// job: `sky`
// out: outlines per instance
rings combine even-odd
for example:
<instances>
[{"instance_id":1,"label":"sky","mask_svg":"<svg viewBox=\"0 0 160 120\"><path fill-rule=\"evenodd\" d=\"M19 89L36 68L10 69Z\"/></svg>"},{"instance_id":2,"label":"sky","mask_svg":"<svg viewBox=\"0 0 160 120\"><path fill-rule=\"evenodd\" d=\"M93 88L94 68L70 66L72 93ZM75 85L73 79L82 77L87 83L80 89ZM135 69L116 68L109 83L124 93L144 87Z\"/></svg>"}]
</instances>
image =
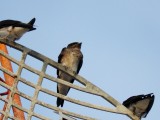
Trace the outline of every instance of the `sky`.
<instances>
[{"instance_id":1,"label":"sky","mask_svg":"<svg viewBox=\"0 0 160 120\"><path fill-rule=\"evenodd\" d=\"M25 34L17 43L21 44L42 54L56 61L62 48L67 46L70 42L82 42L82 52L84 56L84 62L79 74L95 85L103 90L121 103L131 96L142 94L154 93L155 97L155 102L150 112L145 120L158 120L160 101L159 91L160 85L158 81L160 78L160 46L160 17L159 13L160 9L160 1L156 0L86 0L81 0L77 1L73 0L51 0L53 1L40 0L42 1L30 0L25 1L17 0L12 1L6 0L1 2L0 20L10 19L17 20L24 22L29 22L34 16L36 19L35 26L36 30ZM75 106L68 102L64 102L64 109L74 111L94 117L102 120L106 119L111 120L129 120L129 118L125 116L109 113L96 111L90 112L91 110L79 106ZM110 106L106 101L86 94L84 95L73 89L71 89L68 95L77 99L86 101L104 106ZM37 107L36 112L44 115L56 120L59 118L55 117L53 111L45 112L45 109ZM26 63L40 70L42 63L31 58L27 58ZM44 80L42 86L52 90L56 90L56 84L52 84ZM22 76L26 77L36 83L37 76L31 75L27 71L24 71ZM34 91L33 89L26 86L26 88L20 84L18 89L27 89L28 93L33 95ZM13 48L8 48L11 55L18 59L20 55L13 50ZM53 98L48 96L48 99L44 100L50 104L55 105L56 98ZM47 73L56 77L56 71L51 67L47 69ZM26 108L31 103L22 100ZM44 94L40 93L39 99L43 99ZM14 70L17 70L16 65L13 65ZM75 80L74 84L80 85ZM37 120L35 117L33 120Z\"/></svg>"}]
</instances>

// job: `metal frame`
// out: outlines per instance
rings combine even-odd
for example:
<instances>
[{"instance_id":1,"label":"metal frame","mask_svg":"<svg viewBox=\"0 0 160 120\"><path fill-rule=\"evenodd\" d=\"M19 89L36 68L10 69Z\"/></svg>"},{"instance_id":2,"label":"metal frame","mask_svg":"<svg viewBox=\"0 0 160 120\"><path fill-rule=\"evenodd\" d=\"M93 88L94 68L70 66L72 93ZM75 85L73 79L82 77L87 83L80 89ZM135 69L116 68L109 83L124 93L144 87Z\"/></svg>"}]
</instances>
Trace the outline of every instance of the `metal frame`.
<instances>
[{"instance_id":1,"label":"metal frame","mask_svg":"<svg viewBox=\"0 0 160 120\"><path fill-rule=\"evenodd\" d=\"M19 44L15 42L0 39L0 43L6 44L8 46L12 47L12 48L22 52L21 60L19 61L12 57L2 51L0 51L0 55L1 55L7 58L11 61L18 65L18 71L17 73L13 73L9 71L1 66L0 65L0 70L5 73L6 73L11 76L18 76L15 78L15 82L14 86L11 87L0 81L0 85L11 91L10 97L9 99L5 99L1 96L0 95L0 100L1 100L7 103L7 108L5 112L1 110L0 113L4 115L4 119L10 118L16 120L16 118L10 115L9 111L12 105L13 106L27 113L28 114L27 119L27 120L31 120L31 117L34 116L40 119L46 120L50 120L46 116L40 115L34 112L33 111L36 103L37 104L38 104L53 110L54 111L58 113L65 118L65 115L68 120L72 120L74 119L70 117L78 118L86 120L95 120L97 119L91 117L82 115L68 111L62 109L57 107L50 104L45 103L36 99L39 93L39 91L42 91L47 94L64 99L67 101L84 106L91 108L96 109L103 111L114 113L127 115L130 119L134 120L138 120L140 119L136 116L120 103L115 99L105 92L81 76L76 74L72 71L69 69L64 67L53 60L37 52ZM81 91L96 95L97 96L102 97L107 103L107 101L115 107L114 109L97 105L81 101L82 100L76 100L76 99L65 96L41 87L43 79L44 78L46 78L54 82L60 83ZM81 87L77 85L72 84L56 78L45 73L48 65L49 65L66 73L73 77L79 82L85 86ZM12 102L11 96L15 95L13 94L17 94L31 101L31 105L29 110L17 105L16 104ZM39 77L37 85L34 84L28 81L21 77L21 73L23 68L24 68L35 74L37 74ZM43 65L42 70L38 70L33 68L32 67L25 64L25 60L27 56L28 55L29 55L43 62ZM29 86L34 88L35 89L33 98L21 92L17 90L17 85L19 81L20 81Z\"/></svg>"}]
</instances>

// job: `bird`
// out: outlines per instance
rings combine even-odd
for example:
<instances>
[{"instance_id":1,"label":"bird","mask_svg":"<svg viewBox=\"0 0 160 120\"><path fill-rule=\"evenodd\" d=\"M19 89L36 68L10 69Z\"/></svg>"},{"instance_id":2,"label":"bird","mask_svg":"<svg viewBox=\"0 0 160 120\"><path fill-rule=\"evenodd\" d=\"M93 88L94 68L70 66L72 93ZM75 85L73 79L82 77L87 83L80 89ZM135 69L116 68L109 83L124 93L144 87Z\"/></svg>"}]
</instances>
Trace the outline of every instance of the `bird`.
<instances>
[{"instance_id":1,"label":"bird","mask_svg":"<svg viewBox=\"0 0 160 120\"><path fill-rule=\"evenodd\" d=\"M0 38L3 39L7 39L11 41L19 40L25 33L33 30L36 30L36 28L34 28L34 24L36 19L34 18L29 21L31 22L25 23L20 22L22 21L13 20L9 20L11 19L0 21Z\"/></svg>"},{"instance_id":2,"label":"bird","mask_svg":"<svg viewBox=\"0 0 160 120\"><path fill-rule=\"evenodd\" d=\"M141 119L142 117L145 118L151 109L153 105L155 97L153 93L149 93L151 94L145 94L147 95L141 94L142 95L133 96L129 98L123 102L123 105L129 109L129 110L133 112L133 114L140 118Z\"/></svg>"},{"instance_id":3,"label":"bird","mask_svg":"<svg viewBox=\"0 0 160 120\"><path fill-rule=\"evenodd\" d=\"M61 51L61 52L58 57L58 63L62 64L61 65L70 69L74 72L76 73L74 74L78 74L82 66L83 62L83 55L81 51L81 44L83 44L78 42L75 42L68 44L68 46L63 48ZM72 83L74 82L74 78L67 74L57 69L57 78L61 79L68 82ZM70 89L71 88L67 86L59 83L57 83L57 93L59 93L63 95L67 95ZM62 107L63 107L64 101L64 100L58 97L57 98L57 107L61 106Z\"/></svg>"}]
</instances>

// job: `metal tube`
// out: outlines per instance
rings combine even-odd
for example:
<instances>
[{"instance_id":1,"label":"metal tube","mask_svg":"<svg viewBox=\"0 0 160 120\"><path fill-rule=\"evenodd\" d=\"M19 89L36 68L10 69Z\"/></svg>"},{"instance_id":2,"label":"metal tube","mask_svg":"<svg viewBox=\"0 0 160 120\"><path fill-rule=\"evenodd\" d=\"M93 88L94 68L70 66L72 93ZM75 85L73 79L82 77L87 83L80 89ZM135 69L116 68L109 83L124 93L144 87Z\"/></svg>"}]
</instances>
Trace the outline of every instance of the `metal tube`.
<instances>
[{"instance_id":1,"label":"metal tube","mask_svg":"<svg viewBox=\"0 0 160 120\"><path fill-rule=\"evenodd\" d=\"M2 56L0 56L1 65L5 68L12 72L13 72L12 66L10 61L6 58ZM25 120L24 113L24 112L14 107L12 107L14 116L20 120ZM14 84L14 79L16 79L12 77L5 73L4 72L5 83L10 86L13 86ZM16 94L13 96L13 102L19 105L20 106L22 106L20 98L20 96ZM1 50L6 53L8 54L8 51L6 45L0 43L0 50ZM3 108L3 111L6 111L7 104L6 102ZM10 94L10 90L8 93L7 99L9 99ZM2 120L4 116L5 115L1 115L0 118L0 120Z\"/></svg>"}]
</instances>

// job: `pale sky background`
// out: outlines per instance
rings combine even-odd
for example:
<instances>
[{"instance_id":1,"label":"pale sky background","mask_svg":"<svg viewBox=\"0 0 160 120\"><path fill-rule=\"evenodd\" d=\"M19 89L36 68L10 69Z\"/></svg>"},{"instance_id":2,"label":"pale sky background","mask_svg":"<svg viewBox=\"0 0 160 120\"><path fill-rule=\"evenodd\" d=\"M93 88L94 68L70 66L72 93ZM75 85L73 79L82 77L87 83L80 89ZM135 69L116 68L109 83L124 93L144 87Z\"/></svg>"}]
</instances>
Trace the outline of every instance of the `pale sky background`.
<instances>
[{"instance_id":1,"label":"pale sky background","mask_svg":"<svg viewBox=\"0 0 160 120\"><path fill-rule=\"evenodd\" d=\"M116 99L121 103L129 97L134 95L154 93L156 98L153 107L145 120L159 120L160 108L160 97L159 91L160 83L157 81L160 80L160 36L160 0L78 0L80 1L72 0L49 0L29 0L25 1L17 0L12 1L10 0L3 0L1 3L0 20L11 19L26 22L30 21L34 16L36 20L35 26L37 30L26 34L17 42L46 56L56 61L61 49L70 43L75 41L82 42L82 50L84 57L84 62L79 74L97 86ZM80 113L103 120L131 120L125 116L102 112L95 111L93 112L88 111L80 107L74 107L72 103L64 102L64 109ZM68 96L78 99L105 106L109 106L106 101L89 95L84 95L71 88ZM54 120L59 120L52 111L48 111L42 108L37 108L37 112ZM48 103L55 105L56 98L50 97L45 97L42 93L40 99L41 99ZM41 70L41 63L36 61L28 60L28 64ZM43 86L52 90L56 90L56 84L53 84L46 81ZM36 77L24 72L24 77L34 81ZM55 70L48 68L47 70L48 74L56 76ZM34 92L31 88L25 87L18 87L23 90L27 89L31 95ZM9 48L10 52L14 57L18 58L18 54L14 53L12 48ZM29 107L29 101L22 100L25 107ZM37 120L39 119L33 118L33 120Z\"/></svg>"}]
</instances>

